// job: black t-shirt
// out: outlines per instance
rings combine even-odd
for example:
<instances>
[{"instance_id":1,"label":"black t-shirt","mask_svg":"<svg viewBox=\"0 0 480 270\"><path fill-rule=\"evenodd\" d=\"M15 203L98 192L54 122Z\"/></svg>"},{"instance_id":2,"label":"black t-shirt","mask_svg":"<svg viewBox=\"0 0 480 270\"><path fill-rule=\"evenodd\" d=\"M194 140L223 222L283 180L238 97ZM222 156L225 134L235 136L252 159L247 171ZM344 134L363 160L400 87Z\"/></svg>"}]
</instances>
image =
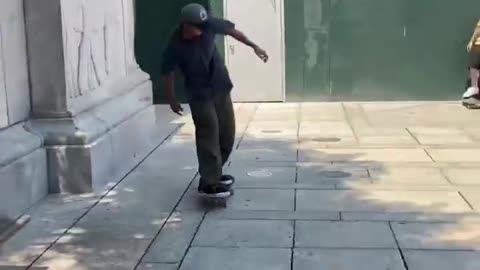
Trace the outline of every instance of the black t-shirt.
<instances>
[{"instance_id":1,"label":"black t-shirt","mask_svg":"<svg viewBox=\"0 0 480 270\"><path fill-rule=\"evenodd\" d=\"M173 33L168 46L163 54L162 69L162 74L172 73L177 66L183 73L185 80L185 86L190 100L194 100L207 99L213 97L218 91L230 92L233 87L230 77L223 58L221 56L215 44L215 38L217 34L224 35L236 26L230 21L212 17L202 27L203 33L198 39L192 40L186 40L182 38L182 34L180 28Z\"/></svg>"}]
</instances>

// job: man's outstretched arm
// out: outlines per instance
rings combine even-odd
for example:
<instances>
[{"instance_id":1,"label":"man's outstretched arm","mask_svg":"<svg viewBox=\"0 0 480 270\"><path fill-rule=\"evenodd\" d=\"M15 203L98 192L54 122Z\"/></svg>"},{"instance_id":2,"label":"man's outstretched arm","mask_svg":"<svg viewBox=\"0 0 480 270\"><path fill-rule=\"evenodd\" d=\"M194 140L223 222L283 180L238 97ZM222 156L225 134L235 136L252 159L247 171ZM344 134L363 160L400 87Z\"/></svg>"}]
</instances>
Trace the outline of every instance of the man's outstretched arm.
<instances>
[{"instance_id":1,"label":"man's outstretched arm","mask_svg":"<svg viewBox=\"0 0 480 270\"><path fill-rule=\"evenodd\" d=\"M165 86L167 102L168 102L173 112L174 112L179 115L182 115L183 110L182 106L178 103L175 93L175 83L174 85L175 80L175 76L173 71L171 72L163 75L164 80L165 82Z\"/></svg>"},{"instance_id":2,"label":"man's outstretched arm","mask_svg":"<svg viewBox=\"0 0 480 270\"><path fill-rule=\"evenodd\" d=\"M234 28L232 28L228 30L226 34L234 38L240 42L252 48L258 57L265 62L267 62L269 58L269 57L265 50L264 50L257 45L252 41L242 32Z\"/></svg>"},{"instance_id":3,"label":"man's outstretched arm","mask_svg":"<svg viewBox=\"0 0 480 270\"><path fill-rule=\"evenodd\" d=\"M177 62L176 55L171 42L163 54L163 57L161 67L161 71L165 84L165 88L167 100L173 112L177 114L182 115L183 110L182 106L178 102L175 93L175 69Z\"/></svg>"},{"instance_id":4,"label":"man's outstretched arm","mask_svg":"<svg viewBox=\"0 0 480 270\"><path fill-rule=\"evenodd\" d=\"M472 51L471 50L474 44L476 38L477 39L480 35L480 19L477 24L473 34L468 44L467 49L468 51Z\"/></svg>"}]
</instances>

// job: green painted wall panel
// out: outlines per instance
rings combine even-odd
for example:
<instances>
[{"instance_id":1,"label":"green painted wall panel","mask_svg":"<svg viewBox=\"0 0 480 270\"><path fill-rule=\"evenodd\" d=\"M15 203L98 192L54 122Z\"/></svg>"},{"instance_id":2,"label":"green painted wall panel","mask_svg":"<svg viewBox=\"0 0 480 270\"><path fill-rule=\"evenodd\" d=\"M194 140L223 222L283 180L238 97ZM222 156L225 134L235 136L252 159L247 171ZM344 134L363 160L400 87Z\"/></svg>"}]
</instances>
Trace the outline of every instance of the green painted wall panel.
<instances>
[{"instance_id":1,"label":"green painted wall panel","mask_svg":"<svg viewBox=\"0 0 480 270\"><path fill-rule=\"evenodd\" d=\"M163 103L166 101L163 83L160 77L160 72L161 54L167 43L168 39L178 22L178 18L180 11L183 6L192 2L191 0L160 1L158 0L137 0L136 9L136 49L137 59L142 69L151 75L153 83L154 103ZM177 76L176 88L177 92L177 96L180 101L185 101L185 93L183 87L183 80L181 76ZM197 0L194 2L202 4L209 8L209 0ZM219 0L210 0L214 2ZM220 8L216 4L217 9Z\"/></svg>"},{"instance_id":2,"label":"green painted wall panel","mask_svg":"<svg viewBox=\"0 0 480 270\"><path fill-rule=\"evenodd\" d=\"M304 8L303 1L293 0L285 0L285 19L286 23L285 28L286 54L286 71L285 69L286 79L287 99L291 101L300 101L304 99L304 77L304 60L305 56L304 39L305 32L304 23Z\"/></svg>"},{"instance_id":3,"label":"green painted wall panel","mask_svg":"<svg viewBox=\"0 0 480 270\"><path fill-rule=\"evenodd\" d=\"M286 71L287 101L316 100L433 100L456 99L461 94L466 76L465 68L468 56L464 48L479 15L480 1L475 0L308 0L285 0ZM176 24L179 11L189 0L166 1L150 0L137 0L137 17L136 48L138 61L143 69L150 73L154 82L155 102L165 102L163 85L159 79L159 67L161 60L161 53L171 32ZM198 2L210 7L215 16L223 16L223 0L199 0ZM177 83L180 100L184 100L182 80L180 77ZM218 44L222 53L224 50L224 39L219 39Z\"/></svg>"},{"instance_id":4,"label":"green painted wall panel","mask_svg":"<svg viewBox=\"0 0 480 270\"><path fill-rule=\"evenodd\" d=\"M330 38L331 70L331 99L338 100L350 100L391 99L390 94L397 93L403 88L402 83L403 58L402 51L404 44L403 34L404 30L402 11L404 4L403 0L341 0L332 3L331 16Z\"/></svg>"},{"instance_id":5,"label":"green painted wall panel","mask_svg":"<svg viewBox=\"0 0 480 270\"><path fill-rule=\"evenodd\" d=\"M480 1L476 0L328 0L285 0L287 98L289 100L434 100L457 99L461 94L466 76L465 69L468 57L464 48L479 15Z\"/></svg>"}]
</instances>

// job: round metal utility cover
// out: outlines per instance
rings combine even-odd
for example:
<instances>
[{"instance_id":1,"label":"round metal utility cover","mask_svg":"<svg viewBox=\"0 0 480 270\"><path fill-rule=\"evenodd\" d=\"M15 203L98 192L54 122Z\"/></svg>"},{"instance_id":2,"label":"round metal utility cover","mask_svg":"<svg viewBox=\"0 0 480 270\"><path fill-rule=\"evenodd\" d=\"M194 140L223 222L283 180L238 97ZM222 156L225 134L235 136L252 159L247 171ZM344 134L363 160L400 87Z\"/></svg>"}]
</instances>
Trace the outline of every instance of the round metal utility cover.
<instances>
[{"instance_id":1,"label":"round metal utility cover","mask_svg":"<svg viewBox=\"0 0 480 270\"><path fill-rule=\"evenodd\" d=\"M342 140L340 138L330 137L323 137L321 138L314 138L313 141L320 142L338 142Z\"/></svg>"},{"instance_id":2,"label":"round metal utility cover","mask_svg":"<svg viewBox=\"0 0 480 270\"><path fill-rule=\"evenodd\" d=\"M319 173L321 177L322 176L328 178L344 178L351 177L352 175L352 174L347 172L341 171L324 171Z\"/></svg>"},{"instance_id":3,"label":"round metal utility cover","mask_svg":"<svg viewBox=\"0 0 480 270\"><path fill-rule=\"evenodd\" d=\"M248 176L258 178L267 178L272 176L273 174L270 172L266 170L261 170L257 171L252 171L247 173Z\"/></svg>"}]
</instances>

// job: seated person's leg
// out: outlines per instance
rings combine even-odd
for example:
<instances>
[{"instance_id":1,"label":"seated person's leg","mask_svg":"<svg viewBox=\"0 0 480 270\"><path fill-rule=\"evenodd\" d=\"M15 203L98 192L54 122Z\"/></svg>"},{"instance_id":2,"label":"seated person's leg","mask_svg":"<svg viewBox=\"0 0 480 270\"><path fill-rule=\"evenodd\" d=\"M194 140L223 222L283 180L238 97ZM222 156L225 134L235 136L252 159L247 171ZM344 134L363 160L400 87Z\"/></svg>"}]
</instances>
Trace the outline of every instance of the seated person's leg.
<instances>
[{"instance_id":1,"label":"seated person's leg","mask_svg":"<svg viewBox=\"0 0 480 270\"><path fill-rule=\"evenodd\" d=\"M473 48L470 53L470 58L471 58L469 71L470 77L470 86L467 90L463 95L463 98L469 98L473 96L475 96L479 94L479 89L480 67L480 48L476 47L478 48Z\"/></svg>"}]
</instances>

